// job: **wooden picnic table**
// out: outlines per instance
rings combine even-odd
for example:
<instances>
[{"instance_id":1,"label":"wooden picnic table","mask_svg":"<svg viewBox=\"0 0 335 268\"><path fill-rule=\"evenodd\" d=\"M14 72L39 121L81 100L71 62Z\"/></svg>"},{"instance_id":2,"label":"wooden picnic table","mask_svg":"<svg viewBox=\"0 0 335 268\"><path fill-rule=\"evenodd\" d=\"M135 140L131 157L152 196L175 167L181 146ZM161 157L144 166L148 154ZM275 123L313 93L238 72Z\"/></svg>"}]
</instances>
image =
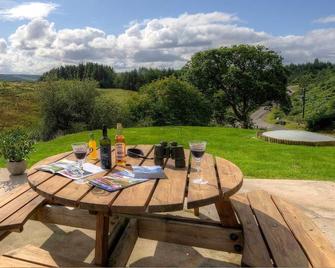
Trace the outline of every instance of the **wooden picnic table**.
<instances>
[{"instance_id":1,"label":"wooden picnic table","mask_svg":"<svg viewBox=\"0 0 335 268\"><path fill-rule=\"evenodd\" d=\"M189 150L185 150L186 158L186 168L178 169L174 168L174 159L168 159L163 169L168 179L152 180L115 192L109 192L99 189L88 184L79 184L68 178L36 170L37 166L63 159L75 160L75 156L70 152L59 154L45 159L34 165L28 173L28 181L31 188L50 202L67 206L77 207L87 210L96 215L96 238L95 261L97 265L105 265L108 257L109 216L114 215L125 215L130 218L134 218L156 212L169 212L183 210L184 207L197 210L199 207L214 204L219 215L221 224L226 227L231 228L239 226L230 202L228 198L239 190L243 182L243 174L237 166L229 161L219 157L215 157L207 153L203 157L201 165L204 177L208 180L208 184L199 185L191 182L196 175L196 171L192 167L192 163ZM154 165L153 160L127 157L127 164L134 165ZM139 145L135 146L143 151L145 156L149 158L153 157L153 145ZM113 165L113 169L94 176L106 175L111 172L122 169ZM209 241L218 245L208 245L213 248L222 247L222 241ZM89 161L94 164L101 165L99 160ZM183 239L182 234L175 239ZM161 225L155 224L154 228ZM87 179L95 178L92 176Z\"/></svg>"}]
</instances>

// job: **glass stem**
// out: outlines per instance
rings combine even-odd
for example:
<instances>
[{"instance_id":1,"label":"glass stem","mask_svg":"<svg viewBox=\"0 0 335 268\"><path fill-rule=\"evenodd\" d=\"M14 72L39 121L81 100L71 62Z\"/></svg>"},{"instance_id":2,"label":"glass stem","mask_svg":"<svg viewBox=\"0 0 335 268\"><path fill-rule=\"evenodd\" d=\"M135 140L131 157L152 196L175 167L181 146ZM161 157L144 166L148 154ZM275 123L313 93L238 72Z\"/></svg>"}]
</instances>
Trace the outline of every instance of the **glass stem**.
<instances>
[{"instance_id":1,"label":"glass stem","mask_svg":"<svg viewBox=\"0 0 335 268\"><path fill-rule=\"evenodd\" d=\"M79 169L82 176L84 174L83 167L83 160L78 160L79 164Z\"/></svg>"},{"instance_id":2,"label":"glass stem","mask_svg":"<svg viewBox=\"0 0 335 268\"><path fill-rule=\"evenodd\" d=\"M201 178L201 159L196 159L196 164L197 178Z\"/></svg>"}]
</instances>

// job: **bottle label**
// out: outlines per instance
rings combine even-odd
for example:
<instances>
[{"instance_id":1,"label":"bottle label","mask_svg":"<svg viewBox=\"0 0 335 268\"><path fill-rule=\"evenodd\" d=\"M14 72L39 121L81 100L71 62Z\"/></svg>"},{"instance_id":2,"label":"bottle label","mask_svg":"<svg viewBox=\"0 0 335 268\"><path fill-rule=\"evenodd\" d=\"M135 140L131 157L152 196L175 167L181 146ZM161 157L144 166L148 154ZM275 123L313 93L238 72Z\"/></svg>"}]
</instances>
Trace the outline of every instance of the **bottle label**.
<instances>
[{"instance_id":1,"label":"bottle label","mask_svg":"<svg viewBox=\"0 0 335 268\"><path fill-rule=\"evenodd\" d=\"M125 156L125 148L124 143L116 143L115 146L116 155L115 155L116 157L116 161L123 161Z\"/></svg>"},{"instance_id":2,"label":"bottle label","mask_svg":"<svg viewBox=\"0 0 335 268\"><path fill-rule=\"evenodd\" d=\"M110 145L102 145L100 148L100 149L101 167L105 169L110 169L111 167L111 149Z\"/></svg>"}]
</instances>

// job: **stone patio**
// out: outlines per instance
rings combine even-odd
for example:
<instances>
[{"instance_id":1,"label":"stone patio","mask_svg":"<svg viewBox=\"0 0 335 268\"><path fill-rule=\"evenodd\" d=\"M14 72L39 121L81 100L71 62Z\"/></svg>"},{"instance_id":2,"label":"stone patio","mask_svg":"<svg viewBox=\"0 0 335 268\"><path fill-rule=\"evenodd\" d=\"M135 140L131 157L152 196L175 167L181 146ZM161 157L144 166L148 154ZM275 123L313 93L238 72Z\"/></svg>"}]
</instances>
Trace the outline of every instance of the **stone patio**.
<instances>
[{"instance_id":1,"label":"stone patio","mask_svg":"<svg viewBox=\"0 0 335 268\"><path fill-rule=\"evenodd\" d=\"M241 191L245 192L259 189L263 189L274 194L284 197L301 207L315 222L335 246L335 183L331 182L295 180L279 180L245 179L244 184ZM55 252L71 258L84 261L89 263L93 261L94 251L94 241L95 231L51 224L44 224L34 221L28 221L22 233L13 233L0 242L0 254L13 249L29 244L35 245L51 252ZM128 263L129 266L162 266L237 266L240 262L240 255L225 253L223 252L179 245L143 239L138 239ZM10 177L5 169L0 169L0 197L6 192L25 182L26 176ZM208 206L200 208L200 218L206 218L219 219L213 206ZM190 217L194 217L192 210L186 210L174 214Z\"/></svg>"}]
</instances>

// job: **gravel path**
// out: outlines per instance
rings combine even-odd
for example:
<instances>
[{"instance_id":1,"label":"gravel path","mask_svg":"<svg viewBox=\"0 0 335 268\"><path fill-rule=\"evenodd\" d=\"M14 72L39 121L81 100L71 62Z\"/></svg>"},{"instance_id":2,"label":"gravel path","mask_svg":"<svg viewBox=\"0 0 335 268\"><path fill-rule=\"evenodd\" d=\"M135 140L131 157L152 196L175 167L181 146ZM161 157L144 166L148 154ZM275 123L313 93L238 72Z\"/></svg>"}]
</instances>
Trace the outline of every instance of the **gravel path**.
<instances>
[{"instance_id":1,"label":"gravel path","mask_svg":"<svg viewBox=\"0 0 335 268\"><path fill-rule=\"evenodd\" d=\"M268 130L281 130L286 128L280 125L272 124L266 122L265 119L269 112L270 111L265 109L265 106L263 106L261 107L253 113L252 113L250 117L253 122L255 126L255 127Z\"/></svg>"}]
</instances>

